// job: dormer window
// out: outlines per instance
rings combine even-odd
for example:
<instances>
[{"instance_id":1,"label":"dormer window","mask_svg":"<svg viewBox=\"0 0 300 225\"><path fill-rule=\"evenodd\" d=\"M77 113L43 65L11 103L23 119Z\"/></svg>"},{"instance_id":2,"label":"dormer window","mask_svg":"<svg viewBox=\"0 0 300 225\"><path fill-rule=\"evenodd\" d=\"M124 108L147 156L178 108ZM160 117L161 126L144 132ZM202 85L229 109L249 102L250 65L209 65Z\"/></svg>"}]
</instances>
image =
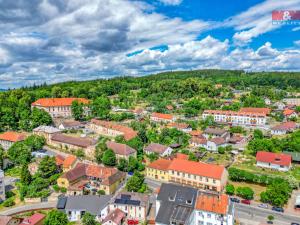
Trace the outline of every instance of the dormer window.
<instances>
[{"instance_id":1,"label":"dormer window","mask_svg":"<svg viewBox=\"0 0 300 225\"><path fill-rule=\"evenodd\" d=\"M190 204L192 204L192 200L186 200L186 204L192 205Z\"/></svg>"},{"instance_id":2,"label":"dormer window","mask_svg":"<svg viewBox=\"0 0 300 225\"><path fill-rule=\"evenodd\" d=\"M171 196L169 196L169 201L175 201L175 197Z\"/></svg>"}]
</instances>

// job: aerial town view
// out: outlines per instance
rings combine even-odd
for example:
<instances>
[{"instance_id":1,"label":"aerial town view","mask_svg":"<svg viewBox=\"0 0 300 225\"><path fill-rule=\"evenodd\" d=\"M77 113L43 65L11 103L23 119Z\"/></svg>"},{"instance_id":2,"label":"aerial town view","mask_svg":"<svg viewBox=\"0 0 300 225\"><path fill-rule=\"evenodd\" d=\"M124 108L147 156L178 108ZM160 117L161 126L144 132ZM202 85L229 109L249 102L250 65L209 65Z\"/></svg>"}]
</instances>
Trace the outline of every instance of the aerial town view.
<instances>
[{"instance_id":1,"label":"aerial town view","mask_svg":"<svg viewBox=\"0 0 300 225\"><path fill-rule=\"evenodd\" d=\"M0 0L0 225L223 225L300 225L300 0L248 0L242 1L206 0Z\"/></svg>"}]
</instances>

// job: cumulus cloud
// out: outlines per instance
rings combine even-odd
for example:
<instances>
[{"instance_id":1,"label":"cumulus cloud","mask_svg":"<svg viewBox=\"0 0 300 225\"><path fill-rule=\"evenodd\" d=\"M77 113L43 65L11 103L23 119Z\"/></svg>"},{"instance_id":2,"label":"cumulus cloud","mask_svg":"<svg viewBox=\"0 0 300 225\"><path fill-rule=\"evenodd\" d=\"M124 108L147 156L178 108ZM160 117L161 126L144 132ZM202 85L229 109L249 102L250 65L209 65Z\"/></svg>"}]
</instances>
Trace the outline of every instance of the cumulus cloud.
<instances>
[{"instance_id":1,"label":"cumulus cloud","mask_svg":"<svg viewBox=\"0 0 300 225\"><path fill-rule=\"evenodd\" d=\"M121 75L142 75L161 71L187 69L218 68L256 70L300 70L299 59L300 54L298 50L280 50L273 48L272 44L268 42L256 49L234 45L231 40L219 40L211 36L199 39L199 34L219 26L234 27L236 33L233 39L235 43L239 42L245 44L269 29L269 23L266 23L266 13L271 10L269 2L260 4L263 12L257 14L255 6L247 11L222 22L210 22L199 20L184 21L180 18L171 18L156 12L152 5L140 1L118 0L34 0L30 1L24 0L13 1L7 0L0 0L0 87L16 87L46 82L52 83L70 80L82 80ZM167 46L163 51L153 46ZM169 1L169 4L180 3L181 1ZM284 2L283 8L289 4ZM296 40L295 45L299 44Z\"/></svg>"},{"instance_id":2,"label":"cumulus cloud","mask_svg":"<svg viewBox=\"0 0 300 225\"><path fill-rule=\"evenodd\" d=\"M166 5L177 5L181 4L183 0L158 0L161 2Z\"/></svg>"},{"instance_id":3,"label":"cumulus cloud","mask_svg":"<svg viewBox=\"0 0 300 225\"><path fill-rule=\"evenodd\" d=\"M244 45L250 43L254 38L271 31L277 29L281 27L281 25L272 25L272 11L275 10L298 9L300 5L300 0L291 0L287 1L275 0L267 0L248 9L248 10L230 18L225 21L224 26L235 27L233 28L237 31L233 37L235 44L240 45Z\"/></svg>"}]
</instances>

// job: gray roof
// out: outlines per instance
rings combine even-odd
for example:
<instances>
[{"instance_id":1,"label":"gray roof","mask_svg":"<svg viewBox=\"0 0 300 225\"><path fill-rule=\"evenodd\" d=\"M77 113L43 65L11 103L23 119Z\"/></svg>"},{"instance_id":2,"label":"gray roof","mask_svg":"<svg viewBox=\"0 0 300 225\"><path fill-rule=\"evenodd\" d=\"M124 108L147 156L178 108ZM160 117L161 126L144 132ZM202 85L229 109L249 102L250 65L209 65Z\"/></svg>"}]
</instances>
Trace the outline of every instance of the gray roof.
<instances>
[{"instance_id":1,"label":"gray roof","mask_svg":"<svg viewBox=\"0 0 300 225\"><path fill-rule=\"evenodd\" d=\"M223 129L217 128L206 128L204 132L204 133L209 134L216 135L220 135L220 136L226 133L227 133L227 131Z\"/></svg>"},{"instance_id":2,"label":"gray roof","mask_svg":"<svg viewBox=\"0 0 300 225\"><path fill-rule=\"evenodd\" d=\"M54 127L50 126L46 126L42 125L42 126L37 127L34 129L32 130L35 132L42 132L50 134L61 132L62 131Z\"/></svg>"},{"instance_id":3,"label":"gray roof","mask_svg":"<svg viewBox=\"0 0 300 225\"><path fill-rule=\"evenodd\" d=\"M109 202L112 197L111 195L103 195L99 196L93 195L83 195L81 196L69 196L67 200L67 202L65 208L66 211L79 210L91 213L93 215L99 215L102 209L103 209L107 206Z\"/></svg>"},{"instance_id":4,"label":"gray roof","mask_svg":"<svg viewBox=\"0 0 300 225\"><path fill-rule=\"evenodd\" d=\"M173 184L169 184L163 183L161 186L157 199L159 201L161 201L161 205L155 220L156 222L164 224L169 224L174 221L176 224L180 224L185 223L188 219L194 208L197 196L197 189L190 187Z\"/></svg>"},{"instance_id":5,"label":"gray roof","mask_svg":"<svg viewBox=\"0 0 300 225\"><path fill-rule=\"evenodd\" d=\"M160 154L164 153L168 147L168 146L163 145L156 143L153 143L149 144L146 148L145 146L145 151L154 152Z\"/></svg>"}]
</instances>

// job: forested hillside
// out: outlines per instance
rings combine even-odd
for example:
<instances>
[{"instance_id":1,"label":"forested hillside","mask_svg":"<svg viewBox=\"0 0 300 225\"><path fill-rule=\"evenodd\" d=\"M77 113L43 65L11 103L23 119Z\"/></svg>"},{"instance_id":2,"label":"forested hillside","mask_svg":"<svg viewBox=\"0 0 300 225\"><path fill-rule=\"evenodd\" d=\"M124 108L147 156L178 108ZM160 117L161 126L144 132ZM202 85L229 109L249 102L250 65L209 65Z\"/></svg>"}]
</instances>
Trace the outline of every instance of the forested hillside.
<instances>
[{"instance_id":1,"label":"forested hillside","mask_svg":"<svg viewBox=\"0 0 300 225\"><path fill-rule=\"evenodd\" d=\"M280 99L284 97L287 92L300 92L300 73L272 72L246 73L242 71L216 70L198 70L196 71L183 71L169 72L153 75L141 77L121 77L106 80L102 79L90 81L76 82L66 82L57 84L26 87L19 89L0 92L0 130L6 130L10 129L17 130L31 130L40 124L49 123L49 119L45 113L38 110L31 111L30 106L32 102L39 98L54 97L82 97L94 100L100 96L109 97L112 105L124 108L133 108L139 105L148 106L153 106L156 111L164 111L167 104L173 104L173 100L184 105L183 112L188 116L193 116L199 114L204 108L218 108L220 98L231 98L233 90L252 90L249 95L243 96L241 104L232 105L233 110L238 109L241 105L246 106L255 106L260 107L264 105L262 97L268 97L272 99ZM222 84L222 88L215 88L215 84Z\"/></svg>"}]
</instances>

